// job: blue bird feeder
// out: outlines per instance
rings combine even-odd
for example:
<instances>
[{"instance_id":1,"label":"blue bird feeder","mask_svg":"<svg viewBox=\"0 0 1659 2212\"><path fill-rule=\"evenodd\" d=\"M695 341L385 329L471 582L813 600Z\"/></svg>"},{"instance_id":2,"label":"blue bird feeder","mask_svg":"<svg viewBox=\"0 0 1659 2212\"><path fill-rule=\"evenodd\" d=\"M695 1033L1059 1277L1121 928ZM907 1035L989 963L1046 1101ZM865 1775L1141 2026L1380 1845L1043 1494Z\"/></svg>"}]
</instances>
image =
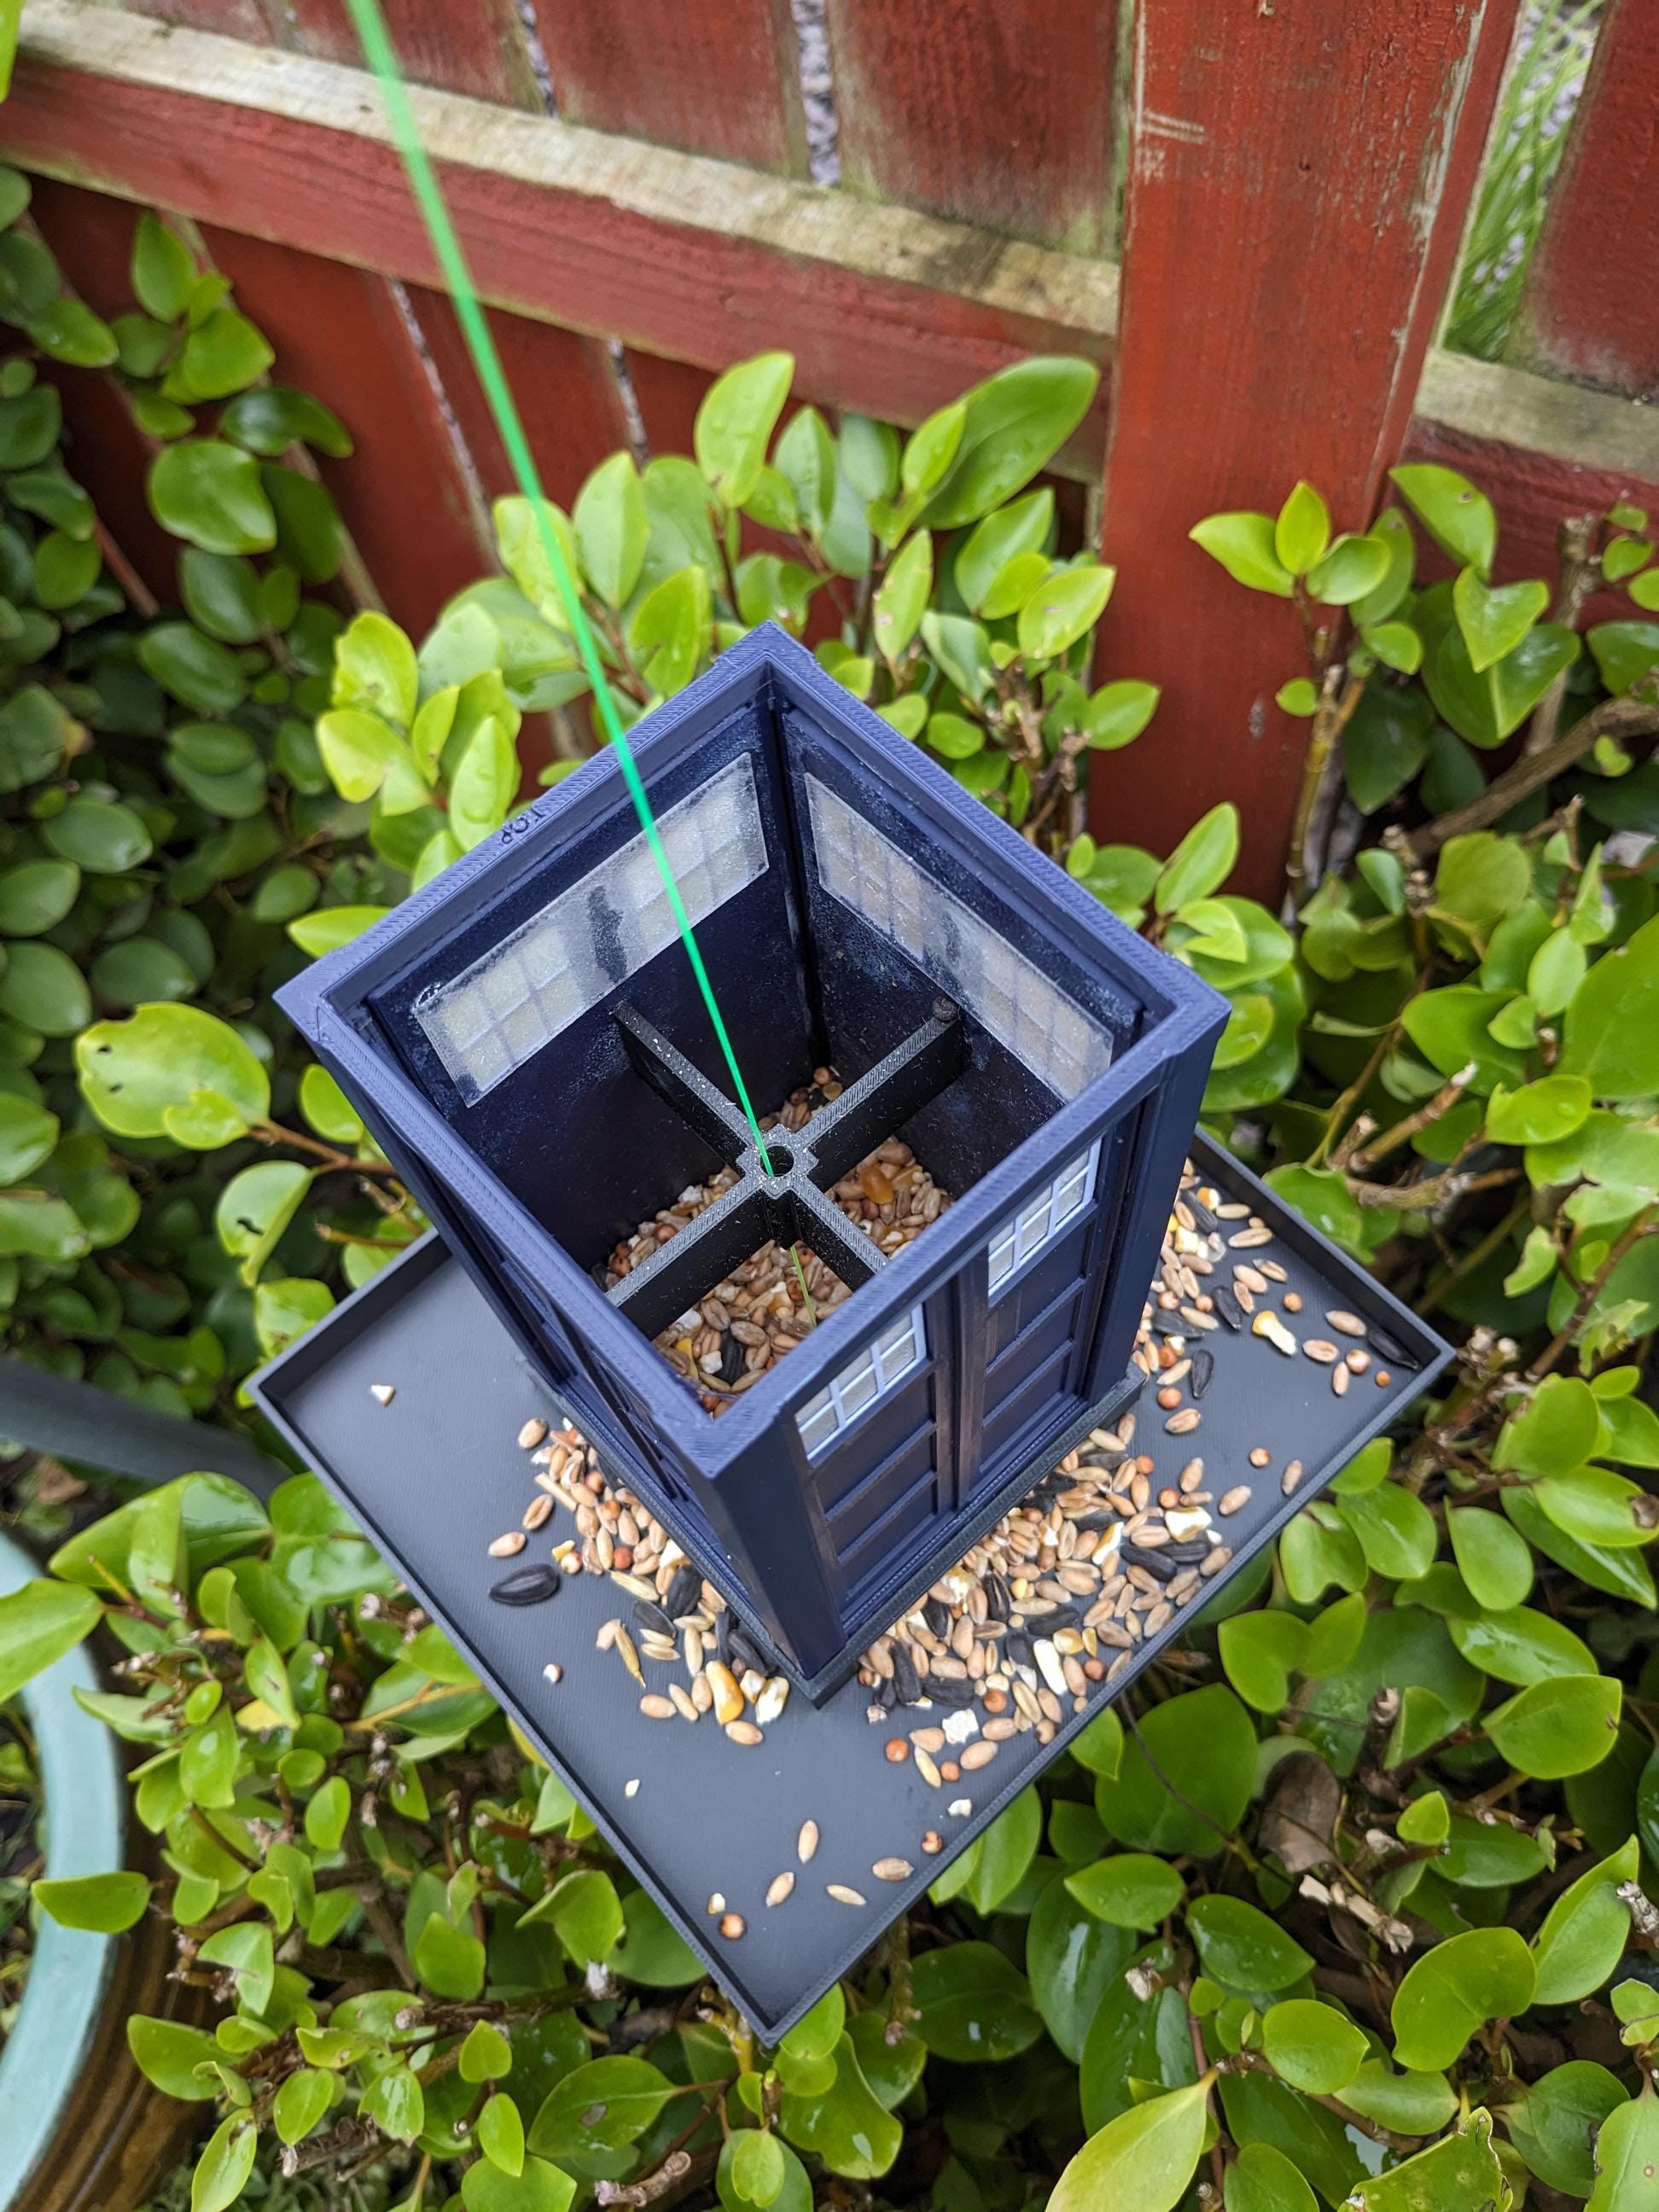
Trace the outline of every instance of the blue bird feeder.
<instances>
[{"instance_id":1,"label":"blue bird feeder","mask_svg":"<svg viewBox=\"0 0 1659 2212\"><path fill-rule=\"evenodd\" d=\"M769 1133L769 1175L736 1103L655 866L611 753L602 752L354 943L316 963L278 995L561 1407L815 1702L848 1679L861 1648L1143 1380L1129 1358L1226 1005L1189 971L1137 937L769 624L635 728L630 743L751 1097L770 1107L832 1066L843 1085L801 1128ZM652 1342L769 1240L806 1245L851 1291L716 1418ZM886 1139L906 1142L954 1201L915 1242L888 1255L826 1194ZM636 1229L725 1168L732 1186L606 1289L606 1261Z\"/></svg>"}]
</instances>

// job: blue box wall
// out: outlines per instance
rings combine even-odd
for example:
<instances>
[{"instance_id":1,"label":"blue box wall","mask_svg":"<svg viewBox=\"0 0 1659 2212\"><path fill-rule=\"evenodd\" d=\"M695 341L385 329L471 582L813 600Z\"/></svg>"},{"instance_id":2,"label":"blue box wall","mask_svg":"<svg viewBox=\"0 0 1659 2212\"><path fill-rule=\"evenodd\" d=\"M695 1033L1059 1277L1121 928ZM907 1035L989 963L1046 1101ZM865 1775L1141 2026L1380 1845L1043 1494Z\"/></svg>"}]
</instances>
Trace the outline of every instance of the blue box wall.
<instances>
[{"instance_id":1,"label":"blue box wall","mask_svg":"<svg viewBox=\"0 0 1659 2212\"><path fill-rule=\"evenodd\" d=\"M617 762L603 752L353 944L314 965L279 997L562 1403L812 1694L844 1680L863 1642L953 1560L1067 1443L1139 1382L1127 1359L1226 1005L1185 969L1146 945L769 624L635 729L630 740L659 822L738 823L752 875L714 900L696 933L750 1093L763 1114L830 1060L854 1093L948 1021L963 1067L896 1128L955 1202L873 1273L716 1421L594 1275L617 1240L725 1160L747 1167L741 1221L789 1234L859 1236L806 1187L818 1119L793 1140L803 1164L767 1184L726 1106L681 1111L726 1079L678 940L630 966L627 939L652 943L634 812ZM580 938L586 978L558 977L559 1030L538 1046L523 1006L455 1047L486 990L541 957L538 916L562 894L582 909L558 941ZM927 1349L898 1382L810 1455L796 1414L920 1308ZM996 1234L1097 1144L1090 1200L992 1297L986 1255ZM644 1077L618 1014L686 1061L678 1105ZM720 847L706 871L714 887L741 869Z\"/></svg>"}]
</instances>

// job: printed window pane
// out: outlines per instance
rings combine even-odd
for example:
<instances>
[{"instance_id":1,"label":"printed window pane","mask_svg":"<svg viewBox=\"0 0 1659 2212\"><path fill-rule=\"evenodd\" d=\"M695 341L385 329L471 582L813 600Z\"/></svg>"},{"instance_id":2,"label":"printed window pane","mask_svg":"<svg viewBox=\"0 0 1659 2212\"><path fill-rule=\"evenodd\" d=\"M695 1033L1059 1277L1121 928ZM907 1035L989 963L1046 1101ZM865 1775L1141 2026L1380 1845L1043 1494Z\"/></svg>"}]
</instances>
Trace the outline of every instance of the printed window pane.
<instances>
[{"instance_id":1,"label":"printed window pane","mask_svg":"<svg viewBox=\"0 0 1659 2212\"><path fill-rule=\"evenodd\" d=\"M919 1305L856 1358L796 1413L797 1425L809 1455L815 1455L918 1365L927 1354L924 1312Z\"/></svg>"},{"instance_id":2,"label":"printed window pane","mask_svg":"<svg viewBox=\"0 0 1659 2212\"><path fill-rule=\"evenodd\" d=\"M988 1291L994 1299L1018 1270L1054 1242L1063 1228L1083 1211L1093 1195L1100 1146L1097 1139L1085 1152L1067 1164L1053 1182L1018 1213L1000 1225L988 1249Z\"/></svg>"},{"instance_id":3,"label":"printed window pane","mask_svg":"<svg viewBox=\"0 0 1659 2212\"><path fill-rule=\"evenodd\" d=\"M838 1384L839 1409L844 1416L849 1417L873 1400L878 1387L873 1361L866 1361L845 1382Z\"/></svg>"}]
</instances>

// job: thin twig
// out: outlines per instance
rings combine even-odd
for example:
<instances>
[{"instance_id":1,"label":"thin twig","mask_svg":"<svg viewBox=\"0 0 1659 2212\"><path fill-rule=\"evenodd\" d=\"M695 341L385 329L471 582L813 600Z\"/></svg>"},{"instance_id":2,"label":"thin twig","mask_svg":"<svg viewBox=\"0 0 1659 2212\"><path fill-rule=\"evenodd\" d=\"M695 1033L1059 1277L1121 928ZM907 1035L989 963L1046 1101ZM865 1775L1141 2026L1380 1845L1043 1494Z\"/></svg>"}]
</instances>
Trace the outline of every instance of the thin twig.
<instances>
[{"instance_id":1,"label":"thin twig","mask_svg":"<svg viewBox=\"0 0 1659 2212\"><path fill-rule=\"evenodd\" d=\"M1642 678L1639 689L1649 696L1639 698L1636 689L1620 697L1602 701L1547 748L1517 761L1474 799L1428 823L1402 842L1404 852L1417 863L1425 861L1450 838L1486 827L1572 765L1603 736L1632 738L1659 734L1659 710L1650 696L1659 676L1658 671Z\"/></svg>"}]
</instances>

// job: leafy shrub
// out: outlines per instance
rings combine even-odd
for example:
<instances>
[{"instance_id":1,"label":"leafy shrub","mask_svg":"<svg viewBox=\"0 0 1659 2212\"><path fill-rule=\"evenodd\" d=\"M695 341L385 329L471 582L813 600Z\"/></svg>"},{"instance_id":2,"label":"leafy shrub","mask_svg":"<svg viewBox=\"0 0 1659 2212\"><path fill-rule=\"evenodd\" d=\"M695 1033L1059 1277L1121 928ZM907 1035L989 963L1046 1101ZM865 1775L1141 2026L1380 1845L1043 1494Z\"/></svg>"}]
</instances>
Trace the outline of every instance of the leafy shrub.
<instances>
[{"instance_id":1,"label":"leafy shrub","mask_svg":"<svg viewBox=\"0 0 1659 2212\"><path fill-rule=\"evenodd\" d=\"M513 2212L714 2193L731 2212L801 2212L815 2194L990 2212L1033 2204L1383 2211L1568 2199L1626 2212L1656 2160L1659 1758L1651 1747L1655 1419L1638 1386L1654 1322L1650 892L1644 852L1587 829L1648 829L1654 625L1577 623L1603 580L1650 605L1644 520L1627 512L1573 530L1560 587L1493 586L1491 508L1447 472L1401 471L1401 493L1461 573L1419 589L1406 516L1334 540L1322 501L1303 486L1279 515L1211 518L1200 542L1298 616L1310 665L1280 695L1312 734L1293 927L1225 892L1239 823L1219 807L1166 859L1079 835L1072 803L1086 754L1135 735L1154 701L1132 678L1085 688L1109 571L1059 545L1040 471L1088 402L1089 372L1048 362L992 380L910 436L785 408L787 362L766 356L713 388L690 460L606 461L562 519L625 714L672 692L763 613L809 635L835 609L819 657L1103 899L1228 991L1235 1008L1206 1104L1213 1125L1271 1157L1280 1190L1419 1300L1469 1327L1457 1374L1417 1434L1369 1448L1192 1634L940 1877L927 1905L775 2051L762 2050L470 1673L307 1474L263 1508L216 1477L190 1476L70 1538L43 1580L0 1604L0 1697L96 1626L125 1655L98 1712L137 1747L137 1814L161 1840L167 1874L35 1887L41 1908L100 1928L169 1912L185 1972L225 2002L216 2032L135 2020L130 2039L149 2077L204 2111L192 2212L221 2212L268 2158L335 2173L406 2148L410 2205ZM94 1254L17 1254L15 1345L120 1387L227 1413L240 1376L408 1240L414 1214L338 1092L258 1017L287 963L343 939L499 823L517 801L520 718L553 708L580 727L581 678L519 505L496 511L506 574L464 592L420 647L373 615L302 662L306 607L245 641L217 635L198 597L159 647L110 590L15 664L82 728L18 786L6 823L30 865L89 764L143 823L166 872L134 858L58 951L82 978L110 945L198 921L213 962L197 988L130 1007L94 980L99 1021L22 1032L3 1091L75 1129L11 1179L15 1206L50 1205L70 1143L138 1209ZM232 309L146 225L137 328L108 335L166 459L204 441L230 454L206 468L264 491L276 544L216 545L224 501L160 503L228 590L287 592L283 493L232 399L198 441L191 338ZM259 757L234 811L168 736L185 708L246 736ZM1340 756L1352 814L1387 816L1350 871L1328 867L1328 763ZM246 689L212 710L176 691L205 643L225 648ZM1531 716L1533 744L1489 782L1480 758ZM112 704L143 681L156 726L129 731ZM32 550L41 540L9 472L9 518ZM256 348L216 325L251 377Z\"/></svg>"}]
</instances>

